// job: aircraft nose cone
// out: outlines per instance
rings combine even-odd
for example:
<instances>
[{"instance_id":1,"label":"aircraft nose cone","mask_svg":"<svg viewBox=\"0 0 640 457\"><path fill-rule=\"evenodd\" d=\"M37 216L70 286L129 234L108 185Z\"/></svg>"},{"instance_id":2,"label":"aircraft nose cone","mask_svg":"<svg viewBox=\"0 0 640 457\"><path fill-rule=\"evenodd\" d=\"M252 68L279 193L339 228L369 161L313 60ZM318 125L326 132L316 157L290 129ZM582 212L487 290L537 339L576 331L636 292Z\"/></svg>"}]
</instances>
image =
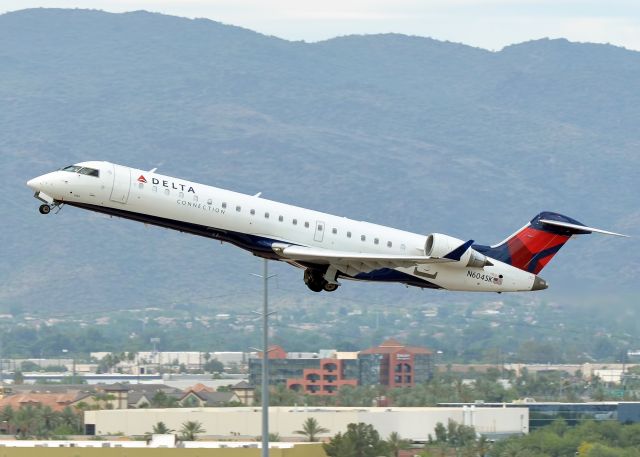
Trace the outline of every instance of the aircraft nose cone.
<instances>
[{"instance_id":1,"label":"aircraft nose cone","mask_svg":"<svg viewBox=\"0 0 640 457\"><path fill-rule=\"evenodd\" d=\"M38 190L41 186L41 182L39 178L34 178L26 182L28 187L32 189L33 190Z\"/></svg>"},{"instance_id":2,"label":"aircraft nose cone","mask_svg":"<svg viewBox=\"0 0 640 457\"><path fill-rule=\"evenodd\" d=\"M543 279L537 276L536 276L532 287L531 289L532 291L543 290L548 288L548 286L547 282Z\"/></svg>"}]
</instances>

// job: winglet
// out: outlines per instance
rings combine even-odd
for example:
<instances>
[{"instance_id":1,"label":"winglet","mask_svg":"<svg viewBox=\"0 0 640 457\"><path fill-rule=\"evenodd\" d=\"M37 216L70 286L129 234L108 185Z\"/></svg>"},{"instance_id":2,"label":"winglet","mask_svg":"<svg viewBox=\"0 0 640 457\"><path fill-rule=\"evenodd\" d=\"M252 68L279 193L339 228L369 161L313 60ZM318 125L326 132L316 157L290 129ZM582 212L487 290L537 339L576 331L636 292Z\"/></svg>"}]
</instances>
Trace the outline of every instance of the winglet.
<instances>
[{"instance_id":1,"label":"winglet","mask_svg":"<svg viewBox=\"0 0 640 457\"><path fill-rule=\"evenodd\" d=\"M443 258L455 261L460 261L461 258L464 253L473 245L474 241L475 240L469 240L443 257Z\"/></svg>"}]
</instances>

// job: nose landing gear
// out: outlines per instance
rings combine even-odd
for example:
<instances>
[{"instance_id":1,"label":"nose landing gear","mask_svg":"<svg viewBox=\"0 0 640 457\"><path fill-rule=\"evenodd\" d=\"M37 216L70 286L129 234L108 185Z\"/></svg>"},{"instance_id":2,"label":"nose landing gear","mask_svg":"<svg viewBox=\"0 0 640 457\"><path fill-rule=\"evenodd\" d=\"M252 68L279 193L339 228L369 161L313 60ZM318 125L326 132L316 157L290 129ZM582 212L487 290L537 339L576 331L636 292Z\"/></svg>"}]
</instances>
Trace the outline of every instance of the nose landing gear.
<instances>
[{"instance_id":1,"label":"nose landing gear","mask_svg":"<svg viewBox=\"0 0 640 457\"><path fill-rule=\"evenodd\" d=\"M51 204L46 203L39 206L39 212L44 215L48 214L50 213L52 209L57 208L56 214L59 212L62 207L63 203L56 201L55 201Z\"/></svg>"},{"instance_id":2,"label":"nose landing gear","mask_svg":"<svg viewBox=\"0 0 640 457\"><path fill-rule=\"evenodd\" d=\"M307 268L304 272L304 281L309 289L315 292L320 292L323 290L328 292L332 292L336 290L339 286L339 284L333 283L328 282L324 277L323 273L319 271Z\"/></svg>"}]
</instances>

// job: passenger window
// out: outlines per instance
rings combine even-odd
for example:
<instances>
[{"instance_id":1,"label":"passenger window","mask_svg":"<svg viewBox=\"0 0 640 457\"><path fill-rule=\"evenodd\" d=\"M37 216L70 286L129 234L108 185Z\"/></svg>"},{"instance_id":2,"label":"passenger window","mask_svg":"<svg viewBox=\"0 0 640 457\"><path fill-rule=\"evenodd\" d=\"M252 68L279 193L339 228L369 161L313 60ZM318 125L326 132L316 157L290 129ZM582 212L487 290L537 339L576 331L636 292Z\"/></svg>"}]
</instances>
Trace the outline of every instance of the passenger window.
<instances>
[{"instance_id":1,"label":"passenger window","mask_svg":"<svg viewBox=\"0 0 640 457\"><path fill-rule=\"evenodd\" d=\"M144 184L143 183L139 183L139 189L143 189L144 188Z\"/></svg>"},{"instance_id":2,"label":"passenger window","mask_svg":"<svg viewBox=\"0 0 640 457\"><path fill-rule=\"evenodd\" d=\"M157 186L154 185L153 188L153 192L157 192Z\"/></svg>"},{"instance_id":3,"label":"passenger window","mask_svg":"<svg viewBox=\"0 0 640 457\"><path fill-rule=\"evenodd\" d=\"M223 202L221 206L222 206L223 209L226 209L227 207L227 203L225 202Z\"/></svg>"},{"instance_id":4,"label":"passenger window","mask_svg":"<svg viewBox=\"0 0 640 457\"><path fill-rule=\"evenodd\" d=\"M323 225L319 224L317 226L317 230L320 231L324 230L323 229Z\"/></svg>"},{"instance_id":5,"label":"passenger window","mask_svg":"<svg viewBox=\"0 0 640 457\"><path fill-rule=\"evenodd\" d=\"M292 222L293 225L297 225L297 219L293 219Z\"/></svg>"},{"instance_id":6,"label":"passenger window","mask_svg":"<svg viewBox=\"0 0 640 457\"><path fill-rule=\"evenodd\" d=\"M207 202L208 205L212 205L212 199L208 199Z\"/></svg>"},{"instance_id":7,"label":"passenger window","mask_svg":"<svg viewBox=\"0 0 640 457\"><path fill-rule=\"evenodd\" d=\"M387 242L387 247L391 248L392 246L392 242L390 241Z\"/></svg>"},{"instance_id":8,"label":"passenger window","mask_svg":"<svg viewBox=\"0 0 640 457\"><path fill-rule=\"evenodd\" d=\"M280 222L283 222L283 216L281 215L280 214L279 218L278 218Z\"/></svg>"},{"instance_id":9,"label":"passenger window","mask_svg":"<svg viewBox=\"0 0 640 457\"><path fill-rule=\"evenodd\" d=\"M166 194L164 195L168 195L166 196L170 195L170 191L169 189L165 189L164 193Z\"/></svg>"},{"instance_id":10,"label":"passenger window","mask_svg":"<svg viewBox=\"0 0 640 457\"><path fill-rule=\"evenodd\" d=\"M378 245L379 244L379 240L378 238L374 238L374 244Z\"/></svg>"},{"instance_id":11,"label":"passenger window","mask_svg":"<svg viewBox=\"0 0 640 457\"><path fill-rule=\"evenodd\" d=\"M179 192L179 198L184 198L184 194L183 192Z\"/></svg>"},{"instance_id":12,"label":"passenger window","mask_svg":"<svg viewBox=\"0 0 640 457\"><path fill-rule=\"evenodd\" d=\"M267 212L266 211L264 216L267 220L269 217L269 213Z\"/></svg>"},{"instance_id":13,"label":"passenger window","mask_svg":"<svg viewBox=\"0 0 640 457\"><path fill-rule=\"evenodd\" d=\"M309 228L309 222L305 222L304 224L305 228Z\"/></svg>"},{"instance_id":14,"label":"passenger window","mask_svg":"<svg viewBox=\"0 0 640 457\"><path fill-rule=\"evenodd\" d=\"M251 215L255 215L255 209L251 209L250 212Z\"/></svg>"},{"instance_id":15,"label":"passenger window","mask_svg":"<svg viewBox=\"0 0 640 457\"><path fill-rule=\"evenodd\" d=\"M337 229L335 228L333 228L332 231L333 234L337 234Z\"/></svg>"},{"instance_id":16,"label":"passenger window","mask_svg":"<svg viewBox=\"0 0 640 457\"><path fill-rule=\"evenodd\" d=\"M241 211L241 206L236 206L236 211L239 212Z\"/></svg>"},{"instance_id":17,"label":"passenger window","mask_svg":"<svg viewBox=\"0 0 640 457\"><path fill-rule=\"evenodd\" d=\"M351 238L352 235L350 231L347 232L347 237L350 238Z\"/></svg>"},{"instance_id":18,"label":"passenger window","mask_svg":"<svg viewBox=\"0 0 640 457\"><path fill-rule=\"evenodd\" d=\"M366 237L365 235L361 235L361 241L366 241Z\"/></svg>"},{"instance_id":19,"label":"passenger window","mask_svg":"<svg viewBox=\"0 0 640 457\"><path fill-rule=\"evenodd\" d=\"M198 202L198 198L195 194L193 197L193 202Z\"/></svg>"}]
</instances>

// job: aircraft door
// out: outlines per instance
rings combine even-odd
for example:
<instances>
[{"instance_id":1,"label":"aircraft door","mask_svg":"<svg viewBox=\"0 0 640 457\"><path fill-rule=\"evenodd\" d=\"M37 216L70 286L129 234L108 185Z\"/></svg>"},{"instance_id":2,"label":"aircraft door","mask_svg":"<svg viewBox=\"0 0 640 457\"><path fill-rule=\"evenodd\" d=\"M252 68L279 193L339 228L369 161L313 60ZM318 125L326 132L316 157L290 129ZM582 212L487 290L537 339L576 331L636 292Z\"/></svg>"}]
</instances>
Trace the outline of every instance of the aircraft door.
<instances>
[{"instance_id":1,"label":"aircraft door","mask_svg":"<svg viewBox=\"0 0 640 457\"><path fill-rule=\"evenodd\" d=\"M314 237L314 241L321 242L323 241L324 232L325 230L325 226L324 222L320 221L316 221L315 232Z\"/></svg>"},{"instance_id":2,"label":"aircraft door","mask_svg":"<svg viewBox=\"0 0 640 457\"><path fill-rule=\"evenodd\" d=\"M130 191L131 183L131 173L130 168L114 164L114 174L113 185L111 193L110 200L119 203L127 203Z\"/></svg>"}]
</instances>

